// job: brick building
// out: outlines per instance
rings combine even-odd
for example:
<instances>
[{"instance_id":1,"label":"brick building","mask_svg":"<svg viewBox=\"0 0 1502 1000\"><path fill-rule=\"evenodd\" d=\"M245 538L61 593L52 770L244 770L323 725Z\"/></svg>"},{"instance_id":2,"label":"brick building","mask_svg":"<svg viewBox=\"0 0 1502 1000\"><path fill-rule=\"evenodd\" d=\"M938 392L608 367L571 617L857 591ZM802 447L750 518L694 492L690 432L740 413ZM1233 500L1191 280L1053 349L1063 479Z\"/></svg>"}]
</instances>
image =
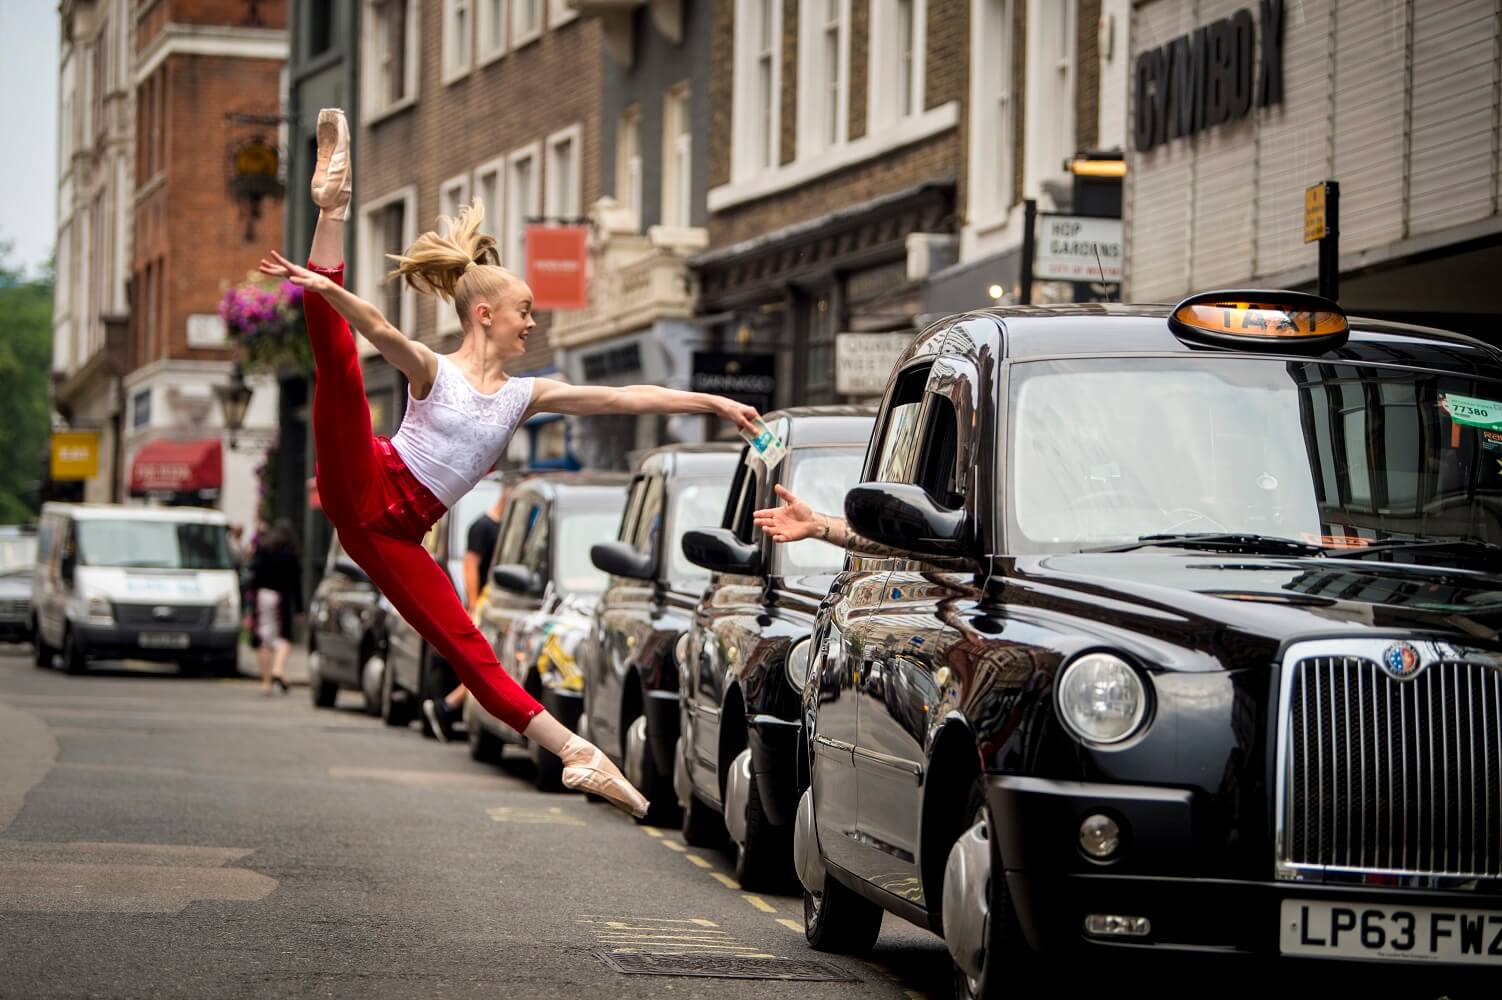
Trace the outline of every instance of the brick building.
<instances>
[{"instance_id":1,"label":"brick building","mask_svg":"<svg viewBox=\"0 0 1502 1000\"><path fill-rule=\"evenodd\" d=\"M58 193L54 320L53 405L65 425L94 447L96 473L84 479L49 484L49 495L96 502L120 499L121 376L128 370L126 313L131 261L133 182L134 0L68 0L59 6L60 40Z\"/></svg>"},{"instance_id":2,"label":"brick building","mask_svg":"<svg viewBox=\"0 0 1502 1000\"><path fill-rule=\"evenodd\" d=\"M255 471L276 436L276 382L268 377L249 377L254 393L242 432L227 434L213 387L230 382L235 354L216 309L224 293L243 279L266 249L282 246L282 203L277 152L282 144L280 90L287 45L285 0L246 3L227 0L144 0L135 4L134 46L135 130L133 247L124 447L131 492L217 504L236 522L253 522L257 500Z\"/></svg>"},{"instance_id":3,"label":"brick building","mask_svg":"<svg viewBox=\"0 0 1502 1000\"><path fill-rule=\"evenodd\" d=\"M525 226L531 218L578 218L600 195L601 28L595 19L581 18L561 0L362 0L356 230L357 271L351 275L354 289L379 305L399 328L444 353L457 348L460 328L452 306L385 281L388 253L403 251L420 232L477 195L486 203L486 230L498 236L504 265L525 273ZM399 374L371 352L364 367L377 433L392 433L399 420L406 390ZM513 440L511 459L538 465L567 461L564 423L556 420L534 422ZM555 368L545 312L523 358L512 365L512 375L545 372Z\"/></svg>"}]
</instances>

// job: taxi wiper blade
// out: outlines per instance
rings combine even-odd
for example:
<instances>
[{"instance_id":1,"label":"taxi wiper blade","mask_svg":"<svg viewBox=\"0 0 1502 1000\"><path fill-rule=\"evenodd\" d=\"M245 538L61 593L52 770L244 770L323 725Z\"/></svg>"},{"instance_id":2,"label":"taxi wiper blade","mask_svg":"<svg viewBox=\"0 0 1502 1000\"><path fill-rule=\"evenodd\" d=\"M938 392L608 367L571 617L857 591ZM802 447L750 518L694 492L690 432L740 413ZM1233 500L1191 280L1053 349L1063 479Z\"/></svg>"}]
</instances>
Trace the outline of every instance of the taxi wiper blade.
<instances>
[{"instance_id":1,"label":"taxi wiper blade","mask_svg":"<svg viewBox=\"0 0 1502 1000\"><path fill-rule=\"evenodd\" d=\"M1152 534L1140 536L1136 542L1087 550L1095 552L1122 552L1155 546L1193 548L1281 555L1324 555L1326 550L1321 546L1292 539L1252 533L1221 533Z\"/></svg>"},{"instance_id":2,"label":"taxi wiper blade","mask_svg":"<svg viewBox=\"0 0 1502 1000\"><path fill-rule=\"evenodd\" d=\"M1327 550L1332 554L1338 553L1338 558L1362 558L1375 552L1429 550L1449 550L1474 551L1502 554L1502 545L1474 538L1431 539L1427 538L1414 538L1412 539L1391 539L1357 547Z\"/></svg>"}]
</instances>

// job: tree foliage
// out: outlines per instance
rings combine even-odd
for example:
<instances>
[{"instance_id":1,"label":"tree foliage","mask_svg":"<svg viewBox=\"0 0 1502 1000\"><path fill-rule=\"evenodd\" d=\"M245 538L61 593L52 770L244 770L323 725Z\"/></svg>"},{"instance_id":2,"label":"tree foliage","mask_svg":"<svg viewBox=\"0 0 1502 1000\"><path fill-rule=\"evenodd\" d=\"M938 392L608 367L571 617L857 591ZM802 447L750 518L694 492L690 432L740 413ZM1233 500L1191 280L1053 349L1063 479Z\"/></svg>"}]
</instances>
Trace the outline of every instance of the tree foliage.
<instances>
[{"instance_id":1,"label":"tree foliage","mask_svg":"<svg viewBox=\"0 0 1502 1000\"><path fill-rule=\"evenodd\" d=\"M9 261L10 245L0 241L0 523L16 523L34 520L38 509L38 486L50 430L48 384L51 363L53 288L51 275L31 279Z\"/></svg>"}]
</instances>

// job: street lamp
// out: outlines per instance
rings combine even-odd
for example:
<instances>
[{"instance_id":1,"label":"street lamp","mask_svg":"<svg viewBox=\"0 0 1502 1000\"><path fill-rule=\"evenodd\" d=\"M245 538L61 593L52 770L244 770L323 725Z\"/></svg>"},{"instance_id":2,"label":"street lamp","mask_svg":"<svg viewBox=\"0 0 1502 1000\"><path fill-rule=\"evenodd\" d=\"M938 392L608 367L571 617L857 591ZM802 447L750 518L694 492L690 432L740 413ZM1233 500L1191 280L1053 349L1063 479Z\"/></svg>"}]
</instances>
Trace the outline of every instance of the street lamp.
<instances>
[{"instance_id":1,"label":"street lamp","mask_svg":"<svg viewBox=\"0 0 1502 1000\"><path fill-rule=\"evenodd\" d=\"M215 385L214 390L221 406L224 424L230 434L230 448L234 449L237 443L236 434L242 427L253 392L244 379L242 367L239 363L235 363L232 369L229 385Z\"/></svg>"}]
</instances>

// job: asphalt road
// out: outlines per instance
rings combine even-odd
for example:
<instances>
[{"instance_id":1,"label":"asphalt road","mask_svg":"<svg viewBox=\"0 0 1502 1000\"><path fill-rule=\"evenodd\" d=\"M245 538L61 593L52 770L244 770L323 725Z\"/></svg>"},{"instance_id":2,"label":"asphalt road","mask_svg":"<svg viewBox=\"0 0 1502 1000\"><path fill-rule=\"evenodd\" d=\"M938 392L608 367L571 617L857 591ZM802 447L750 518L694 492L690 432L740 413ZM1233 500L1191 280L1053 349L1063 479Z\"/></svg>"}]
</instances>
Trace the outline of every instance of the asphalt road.
<instances>
[{"instance_id":1,"label":"asphalt road","mask_svg":"<svg viewBox=\"0 0 1502 1000\"><path fill-rule=\"evenodd\" d=\"M356 711L354 698L332 712L312 709L305 689L264 699L250 680L185 679L147 664L102 664L81 678L32 667L27 647L0 647L0 997L663 997L948 997L948 957L939 939L889 915L874 954L865 960L813 953L803 940L800 898L740 892L725 855L685 848L676 832L643 829L606 805L534 791L522 763L502 769L472 762L463 748L388 729ZM1255 995L1338 995L1353 989L1380 996L1470 996L1434 978L1309 977L1287 966L1247 974L1187 965L1141 973L1098 963L1090 968L1047 967L1017 996L1136 995L1223 996L1236 983ZM623 974L599 955L618 961L685 954L814 961L847 981L775 981Z\"/></svg>"}]
</instances>

